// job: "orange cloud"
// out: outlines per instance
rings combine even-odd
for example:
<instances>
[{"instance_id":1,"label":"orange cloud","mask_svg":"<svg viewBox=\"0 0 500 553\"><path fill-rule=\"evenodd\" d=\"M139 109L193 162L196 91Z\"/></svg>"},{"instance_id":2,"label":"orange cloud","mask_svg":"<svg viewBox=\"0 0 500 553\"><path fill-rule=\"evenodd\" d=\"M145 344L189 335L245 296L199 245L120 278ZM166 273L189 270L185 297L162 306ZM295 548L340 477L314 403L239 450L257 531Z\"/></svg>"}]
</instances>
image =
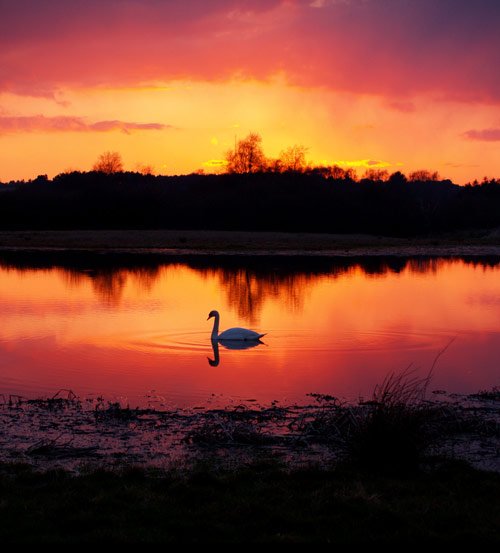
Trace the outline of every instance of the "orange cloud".
<instances>
[{"instance_id":1,"label":"orange cloud","mask_svg":"<svg viewBox=\"0 0 500 553\"><path fill-rule=\"evenodd\" d=\"M345 167L360 168L384 168L389 167L394 164L388 162L379 160L362 159L360 160L342 160L334 161L334 164Z\"/></svg>"},{"instance_id":2,"label":"orange cloud","mask_svg":"<svg viewBox=\"0 0 500 553\"><path fill-rule=\"evenodd\" d=\"M225 160L221 159L212 159L204 162L203 161L203 166L209 167L212 168L224 168L229 163Z\"/></svg>"}]
</instances>

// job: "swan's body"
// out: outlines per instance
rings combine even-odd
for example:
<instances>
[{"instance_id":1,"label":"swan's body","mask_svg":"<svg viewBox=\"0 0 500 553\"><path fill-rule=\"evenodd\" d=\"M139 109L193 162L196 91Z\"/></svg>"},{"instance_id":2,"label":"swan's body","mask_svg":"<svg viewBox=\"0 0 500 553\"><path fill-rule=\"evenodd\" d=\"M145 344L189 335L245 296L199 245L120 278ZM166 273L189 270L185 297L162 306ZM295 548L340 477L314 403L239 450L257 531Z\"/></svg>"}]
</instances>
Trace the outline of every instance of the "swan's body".
<instances>
[{"instance_id":1,"label":"swan's body","mask_svg":"<svg viewBox=\"0 0 500 553\"><path fill-rule=\"evenodd\" d=\"M211 336L211 340L226 341L257 341L265 335L248 329L237 327L231 328L224 331L219 334L219 330L220 314L214 310L209 313L207 320L214 317L214 323Z\"/></svg>"}]
</instances>

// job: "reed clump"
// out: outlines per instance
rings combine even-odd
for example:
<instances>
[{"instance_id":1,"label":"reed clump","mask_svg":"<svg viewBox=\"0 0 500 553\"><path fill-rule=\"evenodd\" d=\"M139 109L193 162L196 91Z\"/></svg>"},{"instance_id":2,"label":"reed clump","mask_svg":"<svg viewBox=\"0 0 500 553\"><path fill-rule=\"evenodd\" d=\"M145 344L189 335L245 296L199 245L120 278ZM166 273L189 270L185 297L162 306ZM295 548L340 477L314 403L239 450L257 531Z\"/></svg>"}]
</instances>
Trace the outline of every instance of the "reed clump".
<instances>
[{"instance_id":1,"label":"reed clump","mask_svg":"<svg viewBox=\"0 0 500 553\"><path fill-rule=\"evenodd\" d=\"M402 372L389 374L382 383L376 386L370 400L360 400L356 405L342 404L338 399L316 394L315 398L319 405L312 417L297 421L297 430L307 439L326 444L337 452L339 460L364 470L393 473L416 470L432 451L432 446L447 433L451 426L447 405L433 403L424 399L431 377L431 373L423 378L418 378L413 370L408 369Z\"/></svg>"},{"instance_id":2,"label":"reed clump","mask_svg":"<svg viewBox=\"0 0 500 553\"><path fill-rule=\"evenodd\" d=\"M428 454L435 441L442 435L444 415L442 405L435 405L425 400L425 395L431 376L420 378L415 377L414 373L407 370L398 374L390 373L381 384L376 386L371 400L360 403L355 416L351 418L352 423L345 436L345 450L350 460L359 466L380 471L404 471L417 469Z\"/></svg>"}]
</instances>

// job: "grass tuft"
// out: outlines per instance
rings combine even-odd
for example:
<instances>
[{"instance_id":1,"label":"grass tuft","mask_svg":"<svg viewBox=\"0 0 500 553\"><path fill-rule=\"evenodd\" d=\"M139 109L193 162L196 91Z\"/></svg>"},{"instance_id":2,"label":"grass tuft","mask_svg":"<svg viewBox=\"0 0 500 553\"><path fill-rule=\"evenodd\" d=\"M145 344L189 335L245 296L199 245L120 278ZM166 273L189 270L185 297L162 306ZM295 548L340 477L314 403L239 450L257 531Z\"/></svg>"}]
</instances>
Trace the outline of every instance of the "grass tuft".
<instances>
[{"instance_id":1,"label":"grass tuft","mask_svg":"<svg viewBox=\"0 0 500 553\"><path fill-rule=\"evenodd\" d=\"M319 407L312 417L298 421L296 429L306 437L327 444L338 452L338 457L343 461L359 469L387 473L399 473L417 470L432 451L432 447L451 427L446 405L432 404L424 399L431 377L431 372L424 378L418 378L414 370L409 367L402 372L389 374L381 384L376 386L370 399L351 406L343 404L336 398L314 394Z\"/></svg>"},{"instance_id":2,"label":"grass tuft","mask_svg":"<svg viewBox=\"0 0 500 553\"><path fill-rule=\"evenodd\" d=\"M372 400L360 405L345 440L345 448L350 460L359 466L377 471L399 472L417 469L426 455L437 436L435 423L441 410L425 401L425 393L429 383L430 375L422 379L415 377L414 371L406 370L398 374L392 373L374 390Z\"/></svg>"}]
</instances>

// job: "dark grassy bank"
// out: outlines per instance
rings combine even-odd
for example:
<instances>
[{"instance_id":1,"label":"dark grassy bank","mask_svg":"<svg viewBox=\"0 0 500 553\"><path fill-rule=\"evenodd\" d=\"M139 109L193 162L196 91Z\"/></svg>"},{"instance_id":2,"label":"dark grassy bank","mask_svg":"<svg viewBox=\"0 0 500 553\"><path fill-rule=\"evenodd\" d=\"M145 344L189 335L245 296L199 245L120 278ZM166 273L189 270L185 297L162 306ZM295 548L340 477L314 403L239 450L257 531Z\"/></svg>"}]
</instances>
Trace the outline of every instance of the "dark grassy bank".
<instances>
[{"instance_id":1,"label":"dark grassy bank","mask_svg":"<svg viewBox=\"0 0 500 553\"><path fill-rule=\"evenodd\" d=\"M428 376L421 378L411 368L390 374L375 388L370 399L349 405L330 395L310 394L313 404L306 406L238 406L224 409L157 411L149 409L133 409L101 400L93 406L66 390L45 399L4 398L2 415L5 427L19 434L24 420L37 442L19 453L43 468L44 462L79 457L77 475L61 470L36 471L24 463L0 464L0 539L4 542L193 542L319 542L354 544L426 542L461 544L500 543L500 472L478 471L459 459L473 442L480 442L484 454L498 458L498 388L476 393L457 402L425 400L434 367L446 347L436 357ZM173 450L176 440L191 451L194 457L172 457L165 470L146 464L134 467L124 454L101 456L97 467L91 464L92 455L99 455L99 439L95 434L84 444L57 441L65 433L64 420L74 429L97 430L108 437L124 431L130 438L130 424L148 434L155 432L158 440L170 431L175 436L168 447ZM57 437L43 440L40 432L57 427ZM145 438L139 435L141 449L146 448ZM3 447L13 456L12 443ZM30 413L43 415L25 418Z\"/></svg>"},{"instance_id":2,"label":"dark grassy bank","mask_svg":"<svg viewBox=\"0 0 500 553\"><path fill-rule=\"evenodd\" d=\"M497 255L500 244L500 229L477 229L408 237L392 237L384 235L243 231L145 229L57 230L0 230L0 251L14 250L28 252L32 255L41 250L51 251L50 256L57 251L72 251L79 257L90 252L139 255L144 258L155 254L164 258L176 254L239 254L257 254L262 257L278 253L296 256L301 254L312 255L345 256L390 255L406 256L423 255L446 256L455 255Z\"/></svg>"},{"instance_id":3,"label":"dark grassy bank","mask_svg":"<svg viewBox=\"0 0 500 553\"><path fill-rule=\"evenodd\" d=\"M277 173L267 172L247 174L193 175L170 177L122 173L105 174L97 172L61 174L51 180L41 177L29 182L11 183L0 186L0 229L186 229L331 233L361 233L397 236L411 236L479 228L494 228L500 226L500 183L494 180L473 186L458 186L449 181L413 181L399 180L379 181L367 179L334 178L313 170L305 173Z\"/></svg>"},{"instance_id":4,"label":"dark grassy bank","mask_svg":"<svg viewBox=\"0 0 500 553\"><path fill-rule=\"evenodd\" d=\"M452 463L428 472L398 477L339 469L333 471L323 470L285 471L272 464L261 464L231 472L214 473L205 467L187 473L132 470L124 473L100 472L75 477L63 472L36 473L26 467L5 465L0 468L0 539L5 543L61 542L66 543L107 541L114 542L314 542L346 543L409 542L468 543L477 545L489 542L500 542L500 474L473 471L464 464Z\"/></svg>"},{"instance_id":5,"label":"dark grassy bank","mask_svg":"<svg viewBox=\"0 0 500 553\"><path fill-rule=\"evenodd\" d=\"M430 377L418 379L409 370L390 375L374 391L372 398L357 405L342 404L335 397L311 394L317 404L306 407L237 408L193 413L144 411L112 404L84 413L76 396L19 401L3 406L16 417L23 405L44 411L43 426L57 423L48 414L68 416L67 408L76 407L76 413L69 421L83 417L88 428L94 416L103 432L115 434L120 428L128 432L128 423L152 425L161 435L168 431L165 422L178 421L171 431L196 454L193 460L171 461L169 468L133 467L123 456L120 470L110 459L100 458L105 469L92 467L86 454L100 447L82 448L71 443L41 440L24 452L40 461L81 454L81 463L77 473L51 469L41 473L23 463L0 463L0 539L4 542L193 542L321 542L353 544L425 542L463 544L500 543L500 473L476 470L453 455L478 438L487 449L498 443L497 388L467 397L483 401L477 406L424 401L424 396ZM312 462L302 455L309 450L337 452L332 461L321 455ZM299 453L302 462L289 464L289 453Z\"/></svg>"}]
</instances>

